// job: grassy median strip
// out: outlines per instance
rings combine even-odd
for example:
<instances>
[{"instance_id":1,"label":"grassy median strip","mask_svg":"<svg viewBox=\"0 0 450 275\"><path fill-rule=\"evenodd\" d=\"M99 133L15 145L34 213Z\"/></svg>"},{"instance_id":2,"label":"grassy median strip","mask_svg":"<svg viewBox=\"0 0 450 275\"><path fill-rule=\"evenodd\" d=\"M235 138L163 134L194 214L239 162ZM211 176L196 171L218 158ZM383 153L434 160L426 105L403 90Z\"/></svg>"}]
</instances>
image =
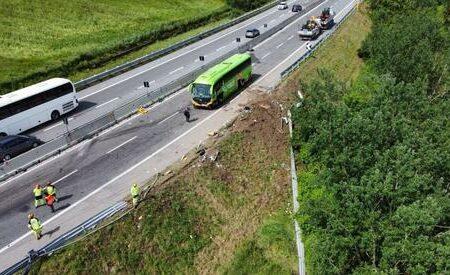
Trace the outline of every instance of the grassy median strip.
<instances>
[{"instance_id":1,"label":"grassy median strip","mask_svg":"<svg viewBox=\"0 0 450 275\"><path fill-rule=\"evenodd\" d=\"M89 1L82 0L68 1L38 1L28 2L12 0L4 0L0 6L0 53L0 87L3 92L13 89L32 81L57 75L67 76L76 71L98 67L131 48L137 47L143 43L161 40L194 29L210 22L224 17L229 9L224 0L162 1L144 1L140 0L122 1L111 0Z\"/></svg>"},{"instance_id":2,"label":"grassy median strip","mask_svg":"<svg viewBox=\"0 0 450 275\"><path fill-rule=\"evenodd\" d=\"M212 140L206 151L206 160L202 161L202 157L195 156L181 166L188 167L180 170L173 169L173 178L157 185L151 193L151 198L142 203L133 214L83 240L33 264L32 273L130 273L139 271L149 273L216 273L235 274L252 273L275 274L291 274L297 272L297 256L293 231L288 148L289 142L286 128L282 128L280 121L300 85L300 74L315 75L319 66L337 67L343 60L350 63L343 78L351 79L354 72L362 69L356 53L369 28L365 12L359 11L348 19L337 33L327 41L325 45L294 74L269 96L260 94L248 105L251 111L242 113L232 125ZM340 56L327 63L330 51ZM208 156L215 156L218 151L217 161L210 161ZM351 46L340 49L342 42ZM345 42L341 36L347 36Z\"/></svg>"}]
</instances>

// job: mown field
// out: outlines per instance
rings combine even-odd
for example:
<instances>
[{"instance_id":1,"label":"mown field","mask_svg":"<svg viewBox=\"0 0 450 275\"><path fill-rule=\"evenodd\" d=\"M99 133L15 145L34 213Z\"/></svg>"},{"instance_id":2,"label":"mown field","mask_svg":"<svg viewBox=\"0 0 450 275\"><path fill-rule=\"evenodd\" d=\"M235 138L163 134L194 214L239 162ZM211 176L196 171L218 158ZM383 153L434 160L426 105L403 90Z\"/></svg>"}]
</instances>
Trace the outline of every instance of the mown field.
<instances>
[{"instance_id":1,"label":"mown field","mask_svg":"<svg viewBox=\"0 0 450 275\"><path fill-rule=\"evenodd\" d=\"M224 0L202 0L182 1L178 0L162 1L152 0L148 1L138 0L123 1L113 0L101 0L97 1L79 0L70 1L54 0L32 1L10 0L3 0L0 6L0 70L0 86L2 91L16 88L27 79L47 78L54 75L68 75L75 70L98 67L122 51L135 46L144 41L154 41L167 38L195 28L217 19L223 18L229 9Z\"/></svg>"},{"instance_id":2,"label":"mown field","mask_svg":"<svg viewBox=\"0 0 450 275\"><path fill-rule=\"evenodd\" d=\"M341 77L348 80L362 67L362 63L357 61L357 51L370 28L365 10L354 14L323 47L269 97L262 97L250 105L252 112L240 118L228 129L228 133L213 146L220 152L218 161L210 164L195 161L189 164L186 169L173 168L174 177L153 190L149 199L142 203L138 210L121 221L35 264L32 270L33 274L61 272L70 274L81 273L108 273L113 272L126 273L130 272L204 274L293 274L297 272L297 256L293 231L292 201L289 174L288 139L286 129L280 130L280 117L285 114L278 106L277 102L287 106L292 103L293 96L299 87L299 72L313 76L317 74L317 67L335 68L347 60L350 65L344 70L337 69ZM339 54L330 63L330 54L339 50ZM361 31L354 32L355 28Z\"/></svg>"}]
</instances>

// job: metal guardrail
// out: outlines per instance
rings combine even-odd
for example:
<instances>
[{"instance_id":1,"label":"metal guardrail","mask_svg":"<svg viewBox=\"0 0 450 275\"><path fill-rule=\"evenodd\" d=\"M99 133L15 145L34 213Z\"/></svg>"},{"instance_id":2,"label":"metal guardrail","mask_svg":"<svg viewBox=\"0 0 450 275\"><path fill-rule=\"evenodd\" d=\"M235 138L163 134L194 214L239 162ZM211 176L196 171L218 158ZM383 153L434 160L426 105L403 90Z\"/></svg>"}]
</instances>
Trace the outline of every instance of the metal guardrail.
<instances>
[{"instance_id":1,"label":"metal guardrail","mask_svg":"<svg viewBox=\"0 0 450 275\"><path fill-rule=\"evenodd\" d=\"M272 1L264 6L249 12L229 22L213 28L179 42L161 50L155 51L136 59L117 66L111 69L79 81L74 84L77 90L86 88L98 82L119 74L130 70L140 65L147 63L160 57L187 46L203 39L244 21L269 9L277 5L278 1Z\"/></svg>"},{"instance_id":2,"label":"metal guardrail","mask_svg":"<svg viewBox=\"0 0 450 275\"><path fill-rule=\"evenodd\" d=\"M11 275L23 270L24 270L25 275L31 267L31 264L37 259L41 257L49 255L65 246L68 242L94 228L101 222L119 212L123 210L127 207L127 202L122 201L108 208L64 234L42 248L37 251L31 250L33 251L28 252L28 256L15 264L9 268L1 272L0 275Z\"/></svg>"},{"instance_id":3,"label":"metal guardrail","mask_svg":"<svg viewBox=\"0 0 450 275\"><path fill-rule=\"evenodd\" d=\"M287 77L288 76L299 67L301 63L302 63L316 50L326 41L343 22L355 11L357 6L360 1L356 0L356 5L352 7L349 11L344 14L343 18L336 23L335 24L331 30L325 34L318 43L312 46L311 50L306 53L302 56L285 70L281 72L281 77L282 79ZM340 11L343 12L345 11Z\"/></svg>"},{"instance_id":4,"label":"metal guardrail","mask_svg":"<svg viewBox=\"0 0 450 275\"><path fill-rule=\"evenodd\" d=\"M223 56L218 58L188 74L157 89L147 93L126 103L109 113L93 120L66 133L36 148L18 156L8 161L0 166L0 180L4 180L16 174L26 170L32 166L60 153L66 149L86 139L91 138L100 132L113 125L135 114L139 107L147 107L154 103L162 100L176 91L186 86L197 78L197 76L209 68L236 53L250 50L256 45L282 29L300 17L304 12L293 15L283 21L283 22L264 32L259 36L230 51ZM322 0L314 2L308 6L308 10L313 8L323 2Z\"/></svg>"}]
</instances>

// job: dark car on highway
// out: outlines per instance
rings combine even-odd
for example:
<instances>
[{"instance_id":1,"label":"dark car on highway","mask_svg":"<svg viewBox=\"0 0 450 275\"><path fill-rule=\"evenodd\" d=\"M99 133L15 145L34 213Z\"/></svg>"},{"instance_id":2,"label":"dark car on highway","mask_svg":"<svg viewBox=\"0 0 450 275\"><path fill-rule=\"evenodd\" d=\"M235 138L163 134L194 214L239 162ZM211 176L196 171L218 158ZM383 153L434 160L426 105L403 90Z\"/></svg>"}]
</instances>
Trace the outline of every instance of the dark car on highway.
<instances>
[{"instance_id":1,"label":"dark car on highway","mask_svg":"<svg viewBox=\"0 0 450 275\"><path fill-rule=\"evenodd\" d=\"M258 29L250 29L246 31L245 37L248 38L254 38L260 35L260 33Z\"/></svg>"},{"instance_id":2,"label":"dark car on highway","mask_svg":"<svg viewBox=\"0 0 450 275\"><path fill-rule=\"evenodd\" d=\"M302 6L298 4L294 4L292 7L292 12L298 12L302 11Z\"/></svg>"},{"instance_id":3,"label":"dark car on highway","mask_svg":"<svg viewBox=\"0 0 450 275\"><path fill-rule=\"evenodd\" d=\"M21 135L9 135L11 136L0 137L0 161L8 160L29 150L37 147L43 143L42 141L34 137L25 136Z\"/></svg>"}]
</instances>

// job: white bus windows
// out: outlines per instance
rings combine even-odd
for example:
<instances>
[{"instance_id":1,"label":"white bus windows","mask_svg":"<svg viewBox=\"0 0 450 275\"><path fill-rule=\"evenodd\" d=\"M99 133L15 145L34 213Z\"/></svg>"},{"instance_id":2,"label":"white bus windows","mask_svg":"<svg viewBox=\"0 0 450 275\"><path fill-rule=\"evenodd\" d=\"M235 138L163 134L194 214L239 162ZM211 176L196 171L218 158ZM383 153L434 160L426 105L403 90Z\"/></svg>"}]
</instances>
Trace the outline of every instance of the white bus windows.
<instances>
[{"instance_id":1,"label":"white bus windows","mask_svg":"<svg viewBox=\"0 0 450 275\"><path fill-rule=\"evenodd\" d=\"M0 96L0 134L17 134L39 125L50 120L56 120L62 115L74 109L78 106L78 102L73 84L67 79L55 78L22 89L2 96Z\"/></svg>"}]
</instances>

